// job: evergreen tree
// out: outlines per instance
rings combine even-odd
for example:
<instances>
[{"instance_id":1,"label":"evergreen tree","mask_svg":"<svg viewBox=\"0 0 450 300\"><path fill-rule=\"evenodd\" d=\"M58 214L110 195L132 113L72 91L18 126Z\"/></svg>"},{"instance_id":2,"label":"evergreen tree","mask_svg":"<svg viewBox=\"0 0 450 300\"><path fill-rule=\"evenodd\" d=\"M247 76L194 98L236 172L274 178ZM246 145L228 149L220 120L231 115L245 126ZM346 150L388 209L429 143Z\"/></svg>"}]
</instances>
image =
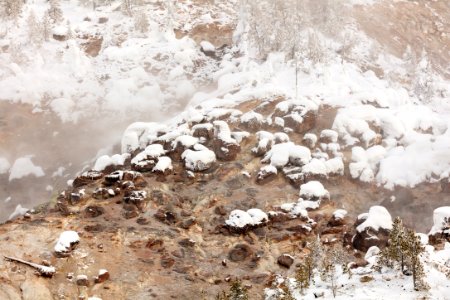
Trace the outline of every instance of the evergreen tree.
<instances>
[{"instance_id":1,"label":"evergreen tree","mask_svg":"<svg viewBox=\"0 0 450 300\"><path fill-rule=\"evenodd\" d=\"M230 289L228 293L224 291L223 291L216 295L216 300L248 300L249 298L246 290L242 285L241 281L237 279L230 282Z\"/></svg>"},{"instance_id":2,"label":"evergreen tree","mask_svg":"<svg viewBox=\"0 0 450 300\"><path fill-rule=\"evenodd\" d=\"M36 45L41 45L43 41L42 32L42 28L41 23L37 21L36 16L33 10L32 10L29 15L27 20L28 32L28 37L30 42Z\"/></svg>"},{"instance_id":3,"label":"evergreen tree","mask_svg":"<svg viewBox=\"0 0 450 300\"><path fill-rule=\"evenodd\" d=\"M17 19L20 15L22 11L24 3L23 0L0 0L0 16L9 18L13 19Z\"/></svg>"},{"instance_id":4,"label":"evergreen tree","mask_svg":"<svg viewBox=\"0 0 450 300\"><path fill-rule=\"evenodd\" d=\"M134 19L135 25L135 29L142 33L144 33L148 32L149 28L149 24L147 16L145 13L146 12L141 12L137 14Z\"/></svg>"},{"instance_id":5,"label":"evergreen tree","mask_svg":"<svg viewBox=\"0 0 450 300\"><path fill-rule=\"evenodd\" d=\"M47 12L50 18L54 23L58 23L62 21L63 17L63 12L61 8L60 1L61 0L49 0L50 7Z\"/></svg>"},{"instance_id":6,"label":"evergreen tree","mask_svg":"<svg viewBox=\"0 0 450 300\"><path fill-rule=\"evenodd\" d=\"M296 279L298 288L300 288L300 291L303 295L304 289L308 288L310 284L310 274L309 267L305 264L301 264L297 269L295 279Z\"/></svg>"},{"instance_id":7,"label":"evergreen tree","mask_svg":"<svg viewBox=\"0 0 450 300\"><path fill-rule=\"evenodd\" d=\"M409 258L413 277L414 290L420 290L427 289L428 287L424 280L425 275L424 271L423 266L420 259L420 255L424 252L424 248L419 238L413 230L406 230L406 239L408 246L406 254Z\"/></svg>"},{"instance_id":8,"label":"evergreen tree","mask_svg":"<svg viewBox=\"0 0 450 300\"><path fill-rule=\"evenodd\" d=\"M420 260L420 256L424 251L424 249L419 238L413 230L407 229L404 228L401 220L398 216L393 223L393 227L390 233L388 246L381 251L375 269L380 270L384 266L392 268L399 266L403 274L407 275L412 273L414 288L417 290L428 288L424 280L425 275L423 266Z\"/></svg>"},{"instance_id":9,"label":"evergreen tree","mask_svg":"<svg viewBox=\"0 0 450 300\"><path fill-rule=\"evenodd\" d=\"M47 11L46 14L45 12L41 21L42 37L43 37L44 41L49 41L51 34L51 20L49 15Z\"/></svg>"}]
</instances>

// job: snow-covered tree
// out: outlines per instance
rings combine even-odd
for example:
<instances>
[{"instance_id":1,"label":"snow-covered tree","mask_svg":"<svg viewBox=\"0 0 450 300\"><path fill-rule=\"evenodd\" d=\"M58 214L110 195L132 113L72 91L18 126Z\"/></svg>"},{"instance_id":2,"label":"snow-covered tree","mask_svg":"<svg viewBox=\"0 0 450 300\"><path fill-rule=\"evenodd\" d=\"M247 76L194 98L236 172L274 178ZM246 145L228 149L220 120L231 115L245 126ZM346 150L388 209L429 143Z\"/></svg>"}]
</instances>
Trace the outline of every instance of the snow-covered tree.
<instances>
[{"instance_id":1,"label":"snow-covered tree","mask_svg":"<svg viewBox=\"0 0 450 300\"><path fill-rule=\"evenodd\" d=\"M32 9L27 19L28 33L28 37L30 42L36 45L41 45L43 41L42 31L42 27L41 23L37 20L36 16L33 10Z\"/></svg>"},{"instance_id":2,"label":"snow-covered tree","mask_svg":"<svg viewBox=\"0 0 450 300\"><path fill-rule=\"evenodd\" d=\"M60 0L49 0L49 3L50 7L48 10L48 14L51 20L53 20L54 23L58 23L62 21L63 19L63 12L61 8Z\"/></svg>"},{"instance_id":3,"label":"snow-covered tree","mask_svg":"<svg viewBox=\"0 0 450 300\"><path fill-rule=\"evenodd\" d=\"M135 29L142 33L144 33L148 32L149 28L149 22L146 14L144 13L146 12L141 12L137 14L136 14L134 18L134 21Z\"/></svg>"},{"instance_id":4,"label":"snow-covered tree","mask_svg":"<svg viewBox=\"0 0 450 300\"><path fill-rule=\"evenodd\" d=\"M67 35L66 33L67 39L72 39L74 37L72 27L70 21L67 21Z\"/></svg>"},{"instance_id":5,"label":"snow-covered tree","mask_svg":"<svg viewBox=\"0 0 450 300\"><path fill-rule=\"evenodd\" d=\"M45 41L49 41L51 34L51 20L49 15L48 12L44 13L44 14L40 23L41 23L41 31L42 37L44 40Z\"/></svg>"},{"instance_id":6,"label":"snow-covered tree","mask_svg":"<svg viewBox=\"0 0 450 300\"><path fill-rule=\"evenodd\" d=\"M24 3L24 1L22 0L0 0L0 16L8 18L17 19L20 15L22 11Z\"/></svg>"},{"instance_id":7,"label":"snow-covered tree","mask_svg":"<svg viewBox=\"0 0 450 300\"><path fill-rule=\"evenodd\" d=\"M417 64L414 73L412 81L412 92L416 95L418 99L425 103L427 103L431 101L435 93L434 80L434 72L431 64L426 52L424 50L420 60Z\"/></svg>"}]
</instances>

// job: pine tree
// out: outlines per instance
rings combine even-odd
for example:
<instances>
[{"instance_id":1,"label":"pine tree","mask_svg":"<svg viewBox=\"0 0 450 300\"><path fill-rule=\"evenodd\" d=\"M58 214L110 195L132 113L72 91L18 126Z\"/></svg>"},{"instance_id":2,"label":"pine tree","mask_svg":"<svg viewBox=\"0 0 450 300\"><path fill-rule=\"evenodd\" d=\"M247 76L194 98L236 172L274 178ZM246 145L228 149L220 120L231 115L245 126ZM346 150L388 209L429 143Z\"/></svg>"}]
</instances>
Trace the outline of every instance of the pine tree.
<instances>
[{"instance_id":1,"label":"pine tree","mask_svg":"<svg viewBox=\"0 0 450 300\"><path fill-rule=\"evenodd\" d=\"M336 266L341 265L345 263L345 253L341 246L331 246L327 248L322 257L320 264L320 271L321 279L326 282L330 282L330 287L332 291L333 297L336 297L338 288L337 281Z\"/></svg>"},{"instance_id":2,"label":"pine tree","mask_svg":"<svg viewBox=\"0 0 450 300\"><path fill-rule=\"evenodd\" d=\"M135 25L135 29L142 33L144 33L148 32L149 28L149 24L147 16L145 13L146 12L141 12L137 14L134 19Z\"/></svg>"},{"instance_id":3,"label":"pine tree","mask_svg":"<svg viewBox=\"0 0 450 300\"><path fill-rule=\"evenodd\" d=\"M68 40L73 38L73 33L70 21L67 21L67 38Z\"/></svg>"},{"instance_id":4,"label":"pine tree","mask_svg":"<svg viewBox=\"0 0 450 300\"><path fill-rule=\"evenodd\" d=\"M300 289L300 291L303 295L304 289L308 288L310 284L310 274L309 267L305 264L301 264L297 269L296 273L295 278L297 282L297 285Z\"/></svg>"},{"instance_id":5,"label":"pine tree","mask_svg":"<svg viewBox=\"0 0 450 300\"><path fill-rule=\"evenodd\" d=\"M24 3L23 0L0 0L0 16L9 18L13 19L17 19L20 15L22 11Z\"/></svg>"},{"instance_id":6,"label":"pine tree","mask_svg":"<svg viewBox=\"0 0 450 300\"><path fill-rule=\"evenodd\" d=\"M58 23L62 21L63 17L63 12L61 8L60 1L61 0L49 0L50 7L47 12L50 18L54 23Z\"/></svg>"},{"instance_id":7,"label":"pine tree","mask_svg":"<svg viewBox=\"0 0 450 300\"><path fill-rule=\"evenodd\" d=\"M41 45L43 41L42 32L42 28L41 23L37 21L36 16L33 10L32 10L29 15L27 20L28 32L28 37L30 42L36 45Z\"/></svg>"},{"instance_id":8,"label":"pine tree","mask_svg":"<svg viewBox=\"0 0 450 300\"><path fill-rule=\"evenodd\" d=\"M44 40L45 41L49 41L51 34L51 20L49 15L47 11L46 14L45 12L41 21L42 36Z\"/></svg>"},{"instance_id":9,"label":"pine tree","mask_svg":"<svg viewBox=\"0 0 450 300\"><path fill-rule=\"evenodd\" d=\"M408 246L406 254L409 258L413 277L414 290L420 290L427 289L428 287L424 280L425 275L422 263L420 259L420 255L424 252L424 248L421 243L420 239L413 230L406 230L406 239Z\"/></svg>"},{"instance_id":10,"label":"pine tree","mask_svg":"<svg viewBox=\"0 0 450 300\"><path fill-rule=\"evenodd\" d=\"M122 0L121 9L126 15L131 16L132 16L133 12L133 1L131 0Z\"/></svg>"},{"instance_id":11,"label":"pine tree","mask_svg":"<svg viewBox=\"0 0 450 300\"><path fill-rule=\"evenodd\" d=\"M237 279L230 282L230 289L228 293L224 292L226 291L221 291L220 293L216 295L216 300L249 300L248 295L246 290L242 285L241 281Z\"/></svg>"}]
</instances>

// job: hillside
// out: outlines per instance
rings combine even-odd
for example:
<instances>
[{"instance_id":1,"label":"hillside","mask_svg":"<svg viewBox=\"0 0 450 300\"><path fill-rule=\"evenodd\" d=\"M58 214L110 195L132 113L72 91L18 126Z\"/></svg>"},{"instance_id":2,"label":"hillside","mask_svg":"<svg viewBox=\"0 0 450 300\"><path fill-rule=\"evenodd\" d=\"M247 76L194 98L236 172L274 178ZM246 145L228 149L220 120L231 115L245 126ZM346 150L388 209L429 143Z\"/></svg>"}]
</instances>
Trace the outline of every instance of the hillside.
<instances>
[{"instance_id":1,"label":"hillside","mask_svg":"<svg viewBox=\"0 0 450 300\"><path fill-rule=\"evenodd\" d=\"M24 4L19 15L3 17L0 59L0 178L1 220L11 219L0 226L1 254L39 264L55 269L51 279L36 275L32 267L10 260L0 261L0 299L245 299L226 296L231 286L242 288L250 299L393 299L450 299L450 242L448 224L450 217L450 100L448 35L450 6L446 1L261 1L112 1L108 2L37 0ZM48 25L52 33L42 35L47 8L61 7L61 15ZM398 215L411 230L395 236ZM402 251L392 246L400 238ZM390 262L383 264L388 249Z\"/></svg>"}]
</instances>

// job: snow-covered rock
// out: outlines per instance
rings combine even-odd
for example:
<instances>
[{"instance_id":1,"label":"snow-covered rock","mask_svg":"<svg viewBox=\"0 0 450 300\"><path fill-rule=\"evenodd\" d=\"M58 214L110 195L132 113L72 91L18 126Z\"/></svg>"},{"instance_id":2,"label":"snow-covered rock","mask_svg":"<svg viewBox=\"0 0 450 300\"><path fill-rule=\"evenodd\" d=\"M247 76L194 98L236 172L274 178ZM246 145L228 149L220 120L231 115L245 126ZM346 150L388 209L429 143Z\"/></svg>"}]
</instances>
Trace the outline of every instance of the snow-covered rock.
<instances>
[{"instance_id":1,"label":"snow-covered rock","mask_svg":"<svg viewBox=\"0 0 450 300\"><path fill-rule=\"evenodd\" d=\"M238 210L234 210L230 213L229 217L225 222L226 225L233 229L239 229L237 230L246 229L247 227L258 226L264 224L268 222L269 218L267 214L261 210L256 208L253 208L246 211Z\"/></svg>"},{"instance_id":2,"label":"snow-covered rock","mask_svg":"<svg viewBox=\"0 0 450 300\"><path fill-rule=\"evenodd\" d=\"M392 223L392 218L390 214L386 208L382 206L372 206L369 210L368 214L363 223L357 226L356 231L361 232L369 228L370 228L376 231L380 229L391 230L393 222Z\"/></svg>"},{"instance_id":3,"label":"snow-covered rock","mask_svg":"<svg viewBox=\"0 0 450 300\"><path fill-rule=\"evenodd\" d=\"M188 170L195 171L203 171L209 169L216 160L216 156L215 153L204 146L200 144L196 144L193 146L193 150L189 149L185 150L182 154L182 158L185 162L185 166Z\"/></svg>"},{"instance_id":4,"label":"snow-covered rock","mask_svg":"<svg viewBox=\"0 0 450 300\"><path fill-rule=\"evenodd\" d=\"M61 234L55 245L54 250L56 254L61 256L65 256L69 255L76 245L80 242L80 238L77 232L73 231L65 231L61 233Z\"/></svg>"},{"instance_id":5,"label":"snow-covered rock","mask_svg":"<svg viewBox=\"0 0 450 300\"><path fill-rule=\"evenodd\" d=\"M308 200L320 200L327 199L331 198L329 193L320 182L316 181L311 181L309 182L301 185L299 194L301 198Z\"/></svg>"},{"instance_id":6,"label":"snow-covered rock","mask_svg":"<svg viewBox=\"0 0 450 300\"><path fill-rule=\"evenodd\" d=\"M104 171L107 167L112 166L123 166L125 162L131 156L128 152L123 154L116 154L111 156L107 155L100 156L96 161L93 170L100 171Z\"/></svg>"}]
</instances>

